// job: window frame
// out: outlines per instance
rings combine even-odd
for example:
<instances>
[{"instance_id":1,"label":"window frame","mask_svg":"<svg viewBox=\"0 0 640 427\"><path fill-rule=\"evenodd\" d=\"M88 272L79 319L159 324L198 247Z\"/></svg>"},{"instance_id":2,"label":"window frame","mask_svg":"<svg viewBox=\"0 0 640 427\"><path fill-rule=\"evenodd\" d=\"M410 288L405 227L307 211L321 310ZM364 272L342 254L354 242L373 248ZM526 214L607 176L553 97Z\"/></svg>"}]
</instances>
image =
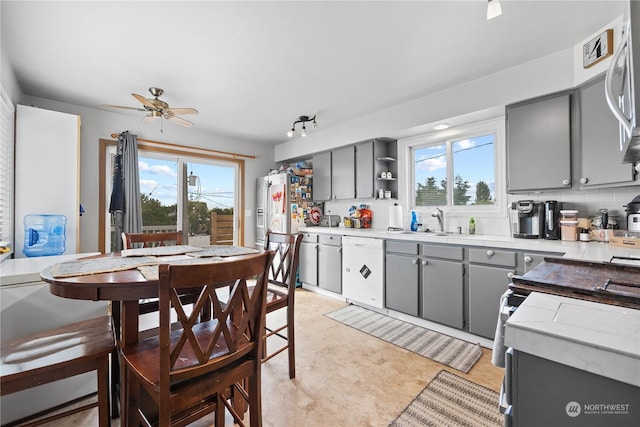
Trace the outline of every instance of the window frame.
<instances>
[{"instance_id":1,"label":"window frame","mask_svg":"<svg viewBox=\"0 0 640 427\"><path fill-rule=\"evenodd\" d=\"M152 153L159 156L166 155L170 158L183 162L189 159L206 163L215 163L226 164L236 169L236 177L235 188L237 203L237 214L234 207L234 221L238 245L244 246L244 233L245 219L243 214L245 210L245 161L237 156L229 157L223 156L214 151L203 148L194 147L148 140L138 139L138 149L142 152ZM99 174L99 210L102 214L99 219L99 249L106 254L108 245L107 232L110 215L108 211L111 183L110 152L117 143L117 141L102 139L98 140L100 145ZM178 195L183 201L183 210L187 204L187 195L181 187L179 181ZM186 181L187 175L186 167L178 166L178 174L182 174L182 179ZM186 211L178 212L179 222L186 215Z\"/></svg>"},{"instance_id":2,"label":"window frame","mask_svg":"<svg viewBox=\"0 0 640 427\"><path fill-rule=\"evenodd\" d=\"M0 156L1 164L0 193L0 220L2 223L0 239L4 244L8 244L10 249L8 252L0 254L0 261L9 258L13 255L15 246L14 225L14 218L15 190L14 186L15 138L15 107L6 91L0 85L0 109L2 116L2 127L0 131L3 137L0 149L3 153Z\"/></svg>"},{"instance_id":3,"label":"window frame","mask_svg":"<svg viewBox=\"0 0 640 427\"><path fill-rule=\"evenodd\" d=\"M454 166L452 160L452 142L494 133L494 155L495 203L491 205L453 205L452 194L447 191L447 205L439 207L451 215L456 216L498 217L505 216L506 208L505 163L505 117L501 117L457 126L441 131L431 132L412 136L398 141L399 145L399 152L403 154L399 160L404 171L402 178L405 184L401 185L403 194L404 204L409 210L414 210L420 214L430 215L435 206L415 206L415 164L413 156L413 149L432 145L440 145L445 144L447 159L447 182L453 185L454 175Z\"/></svg>"}]
</instances>

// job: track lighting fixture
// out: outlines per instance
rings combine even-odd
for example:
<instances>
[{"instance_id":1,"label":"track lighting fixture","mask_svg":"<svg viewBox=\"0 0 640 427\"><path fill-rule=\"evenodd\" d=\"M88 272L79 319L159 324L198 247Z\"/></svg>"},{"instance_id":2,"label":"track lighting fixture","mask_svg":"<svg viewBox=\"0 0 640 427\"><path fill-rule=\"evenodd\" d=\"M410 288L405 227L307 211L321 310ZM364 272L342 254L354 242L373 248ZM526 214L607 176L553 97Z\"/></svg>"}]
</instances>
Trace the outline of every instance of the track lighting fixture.
<instances>
[{"instance_id":1,"label":"track lighting fixture","mask_svg":"<svg viewBox=\"0 0 640 427\"><path fill-rule=\"evenodd\" d=\"M302 115L304 116L299 116L298 120L294 121L291 129L286 133L289 138L293 137L295 131L295 127L297 123L302 123L301 136L305 137L307 135L306 128L305 124L308 122L312 122L313 129L317 129L316 116L311 117Z\"/></svg>"},{"instance_id":2,"label":"track lighting fixture","mask_svg":"<svg viewBox=\"0 0 640 427\"><path fill-rule=\"evenodd\" d=\"M500 0L488 0L487 15L487 20L493 19L494 18L502 14Z\"/></svg>"}]
</instances>

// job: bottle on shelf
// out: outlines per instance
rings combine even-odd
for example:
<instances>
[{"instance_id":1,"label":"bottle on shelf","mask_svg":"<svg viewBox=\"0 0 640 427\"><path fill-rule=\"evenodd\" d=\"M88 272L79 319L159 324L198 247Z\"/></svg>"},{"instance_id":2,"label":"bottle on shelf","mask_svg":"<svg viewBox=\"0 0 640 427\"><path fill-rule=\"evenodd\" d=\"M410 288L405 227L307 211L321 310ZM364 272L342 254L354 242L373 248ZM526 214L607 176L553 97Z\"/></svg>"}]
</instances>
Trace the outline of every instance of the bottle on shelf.
<instances>
[{"instance_id":1,"label":"bottle on shelf","mask_svg":"<svg viewBox=\"0 0 640 427\"><path fill-rule=\"evenodd\" d=\"M473 217L471 217L469 223L469 234L475 234L476 231L475 226L475 221Z\"/></svg>"}]
</instances>

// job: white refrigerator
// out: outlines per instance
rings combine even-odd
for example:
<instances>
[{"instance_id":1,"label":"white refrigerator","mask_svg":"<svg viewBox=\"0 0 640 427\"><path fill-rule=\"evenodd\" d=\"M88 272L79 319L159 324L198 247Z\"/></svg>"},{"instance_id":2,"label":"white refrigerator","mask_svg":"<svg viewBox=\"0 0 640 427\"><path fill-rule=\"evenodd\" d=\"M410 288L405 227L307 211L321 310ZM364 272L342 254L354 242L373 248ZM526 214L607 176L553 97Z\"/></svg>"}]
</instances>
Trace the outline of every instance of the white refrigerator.
<instances>
[{"instance_id":1,"label":"white refrigerator","mask_svg":"<svg viewBox=\"0 0 640 427\"><path fill-rule=\"evenodd\" d=\"M292 233L297 233L299 228L305 225L306 219L314 205L312 198L312 178L308 176L300 176L289 172L266 175L257 179L256 196L256 238L255 247L263 248L265 235L268 229L275 232Z\"/></svg>"}]
</instances>

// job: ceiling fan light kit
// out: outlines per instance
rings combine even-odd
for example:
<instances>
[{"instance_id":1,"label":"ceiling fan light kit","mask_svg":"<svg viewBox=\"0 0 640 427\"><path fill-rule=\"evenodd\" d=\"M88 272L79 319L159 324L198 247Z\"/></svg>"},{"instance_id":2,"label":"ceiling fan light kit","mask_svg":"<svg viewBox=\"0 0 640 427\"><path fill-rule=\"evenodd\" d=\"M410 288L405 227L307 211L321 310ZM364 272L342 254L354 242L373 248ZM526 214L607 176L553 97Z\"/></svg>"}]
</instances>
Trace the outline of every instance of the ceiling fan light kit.
<instances>
[{"instance_id":1,"label":"ceiling fan light kit","mask_svg":"<svg viewBox=\"0 0 640 427\"><path fill-rule=\"evenodd\" d=\"M301 136L305 137L307 135L305 123L312 122L313 129L317 129L318 126L316 120L316 115L311 117L304 115L298 117L298 120L294 121L291 129L287 133L287 135L290 139L294 135L295 129L296 124L302 123Z\"/></svg>"},{"instance_id":2,"label":"ceiling fan light kit","mask_svg":"<svg viewBox=\"0 0 640 427\"><path fill-rule=\"evenodd\" d=\"M131 95L142 104L144 108L137 108L114 105L103 105L107 107L125 109L149 112L143 118L142 122L146 124L151 123L158 118L168 120L185 127L192 127L193 123L178 116L181 115L194 115L199 114L198 110L191 108L170 108L168 104L158 98L165 92L162 88L152 87L148 89L154 99L149 99L135 93Z\"/></svg>"}]
</instances>

